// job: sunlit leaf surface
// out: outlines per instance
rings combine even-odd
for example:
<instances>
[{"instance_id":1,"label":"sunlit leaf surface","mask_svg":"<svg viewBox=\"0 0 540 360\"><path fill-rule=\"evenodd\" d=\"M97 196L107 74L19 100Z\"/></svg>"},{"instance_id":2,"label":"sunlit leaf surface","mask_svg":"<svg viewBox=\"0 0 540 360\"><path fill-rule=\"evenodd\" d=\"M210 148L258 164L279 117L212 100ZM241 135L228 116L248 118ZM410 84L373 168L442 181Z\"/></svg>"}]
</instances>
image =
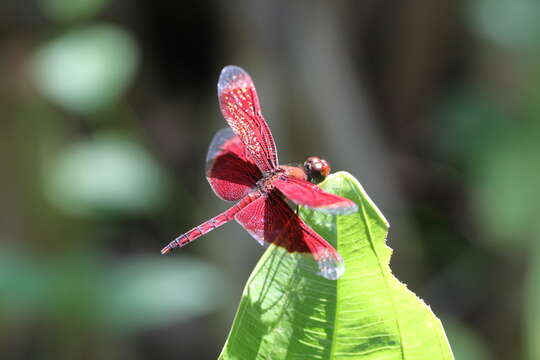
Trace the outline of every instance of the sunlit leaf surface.
<instances>
[{"instance_id":1,"label":"sunlit leaf surface","mask_svg":"<svg viewBox=\"0 0 540 360\"><path fill-rule=\"evenodd\" d=\"M339 280L333 281L317 276L315 262L304 255L292 255L277 247L271 246L263 255L248 281L231 331L219 359L382 359L453 359L442 325L424 302L417 297L392 275L389 265L391 250L385 243L389 224L357 181L348 173L340 172L329 177L320 187L353 200L359 205L359 212L351 215L334 217L305 209L300 210L302 217L326 239L335 245L345 261L346 272Z\"/></svg>"}]
</instances>

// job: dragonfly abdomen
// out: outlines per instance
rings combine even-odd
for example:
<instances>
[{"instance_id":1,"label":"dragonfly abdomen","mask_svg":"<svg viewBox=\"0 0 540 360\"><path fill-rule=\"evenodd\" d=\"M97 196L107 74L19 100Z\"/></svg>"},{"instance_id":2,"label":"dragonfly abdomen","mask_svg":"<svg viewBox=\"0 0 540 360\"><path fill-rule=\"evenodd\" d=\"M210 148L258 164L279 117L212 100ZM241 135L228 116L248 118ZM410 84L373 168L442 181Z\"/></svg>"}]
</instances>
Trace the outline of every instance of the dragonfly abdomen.
<instances>
[{"instance_id":1,"label":"dragonfly abdomen","mask_svg":"<svg viewBox=\"0 0 540 360\"><path fill-rule=\"evenodd\" d=\"M216 216L193 228L187 232L179 236L172 241L165 247L161 251L162 254L166 254L173 250L173 249L182 247L190 243L205 234L231 221L237 213L262 195L260 191L254 191L245 196L242 200L230 208Z\"/></svg>"}]
</instances>

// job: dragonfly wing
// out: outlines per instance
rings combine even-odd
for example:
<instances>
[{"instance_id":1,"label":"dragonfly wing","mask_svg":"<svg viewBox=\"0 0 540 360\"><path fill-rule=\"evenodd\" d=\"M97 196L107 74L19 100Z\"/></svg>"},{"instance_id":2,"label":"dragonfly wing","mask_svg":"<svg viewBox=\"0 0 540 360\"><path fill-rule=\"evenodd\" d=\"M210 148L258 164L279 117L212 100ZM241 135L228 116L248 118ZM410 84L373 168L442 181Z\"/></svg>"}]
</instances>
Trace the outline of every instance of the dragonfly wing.
<instances>
[{"instance_id":1,"label":"dragonfly wing","mask_svg":"<svg viewBox=\"0 0 540 360\"><path fill-rule=\"evenodd\" d=\"M311 253L318 264L320 270L319 275L332 280L339 278L344 273L344 264L342 258L332 246L298 217L278 195L271 193L254 201L236 214L235 220L242 226L258 241L262 244L272 243L285 249L290 252Z\"/></svg>"},{"instance_id":2,"label":"dragonfly wing","mask_svg":"<svg viewBox=\"0 0 540 360\"><path fill-rule=\"evenodd\" d=\"M236 135L238 135L245 146L249 157L259 168L262 172L269 172L277 168L278 164L276 148L274 140L267 123L261 113L260 105L256 90L251 77L242 69L236 66L226 66L222 71L218 83L218 95L221 111L225 119Z\"/></svg>"},{"instance_id":3,"label":"dragonfly wing","mask_svg":"<svg viewBox=\"0 0 540 360\"><path fill-rule=\"evenodd\" d=\"M235 215L235 220L258 242L263 246L267 246L271 242L265 235L265 220L268 203L268 199L267 195L264 195L249 204Z\"/></svg>"},{"instance_id":4,"label":"dragonfly wing","mask_svg":"<svg viewBox=\"0 0 540 360\"><path fill-rule=\"evenodd\" d=\"M304 180L288 177L283 179L278 179L273 182L274 186L284 195L296 204L312 208L318 211L333 214L341 215L353 213L358 210L357 204L348 199L326 192L316 185Z\"/></svg>"},{"instance_id":5,"label":"dragonfly wing","mask_svg":"<svg viewBox=\"0 0 540 360\"><path fill-rule=\"evenodd\" d=\"M246 157L244 146L238 136L236 136L230 128L225 128L217 132L210 144L206 160L206 177L216 195L222 199L229 201L235 201L241 199L251 191L257 180L261 178L262 174L256 164Z\"/></svg>"}]
</instances>

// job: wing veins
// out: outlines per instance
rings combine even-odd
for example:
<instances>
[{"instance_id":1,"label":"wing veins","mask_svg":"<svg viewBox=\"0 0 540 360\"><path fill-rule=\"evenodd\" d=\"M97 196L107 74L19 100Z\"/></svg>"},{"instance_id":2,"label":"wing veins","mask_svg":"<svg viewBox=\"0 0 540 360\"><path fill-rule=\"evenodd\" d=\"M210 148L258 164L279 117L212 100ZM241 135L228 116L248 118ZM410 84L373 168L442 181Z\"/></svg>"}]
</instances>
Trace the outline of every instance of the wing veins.
<instances>
[{"instance_id":1,"label":"wing veins","mask_svg":"<svg viewBox=\"0 0 540 360\"><path fill-rule=\"evenodd\" d=\"M263 133L259 131L255 135L265 146L261 147L262 151L264 154L264 158L260 158L257 153L251 151L246 147L249 153L255 158L269 163L270 167L274 169L277 168L277 164L276 157L268 154L267 150L271 148L275 154L276 152L274 142L269 139L267 133L271 132L270 131L267 125L264 127L266 131ZM263 127L261 120L260 122L253 118L259 116L264 123L265 120L260 111L256 111L255 104L253 101L252 105L254 113L254 116L251 116L247 109L240 107L239 108L245 115L247 117L253 120L252 122L257 130ZM249 92L252 93L252 90ZM253 94L250 95L253 96Z\"/></svg>"}]
</instances>

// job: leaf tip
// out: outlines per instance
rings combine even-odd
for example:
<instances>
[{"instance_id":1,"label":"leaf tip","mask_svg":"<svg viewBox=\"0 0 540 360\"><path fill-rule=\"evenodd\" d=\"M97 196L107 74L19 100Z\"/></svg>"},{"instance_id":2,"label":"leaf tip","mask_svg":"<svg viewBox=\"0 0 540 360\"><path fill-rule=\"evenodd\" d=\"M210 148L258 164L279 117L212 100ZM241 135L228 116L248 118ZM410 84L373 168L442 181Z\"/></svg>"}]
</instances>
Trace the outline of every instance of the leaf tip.
<instances>
[{"instance_id":1,"label":"leaf tip","mask_svg":"<svg viewBox=\"0 0 540 360\"><path fill-rule=\"evenodd\" d=\"M362 205L358 200L367 202L368 206L372 208L387 228L391 227L388 221L377 206L372 200L367 193L363 187L360 183L353 175L346 171L338 171L328 176L320 185L333 186L337 188L344 189L347 184L351 191L355 192L357 194L356 198L357 204L361 210ZM350 199L354 201L355 199Z\"/></svg>"}]
</instances>

